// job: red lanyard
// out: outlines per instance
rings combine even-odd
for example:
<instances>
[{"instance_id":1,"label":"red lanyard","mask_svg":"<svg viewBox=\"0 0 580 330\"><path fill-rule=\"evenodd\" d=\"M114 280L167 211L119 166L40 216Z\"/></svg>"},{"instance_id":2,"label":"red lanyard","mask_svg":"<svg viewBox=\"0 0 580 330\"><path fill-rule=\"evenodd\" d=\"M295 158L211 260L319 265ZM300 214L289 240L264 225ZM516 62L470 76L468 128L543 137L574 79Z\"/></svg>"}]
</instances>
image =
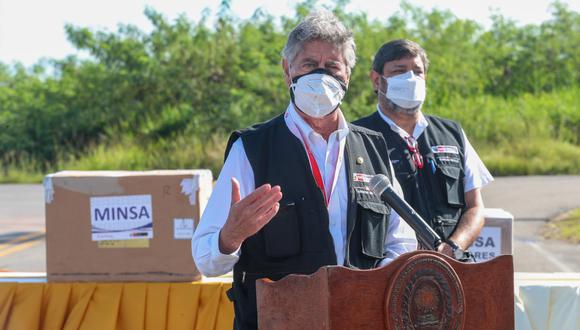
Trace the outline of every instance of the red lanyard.
<instances>
[{"instance_id":1,"label":"red lanyard","mask_svg":"<svg viewBox=\"0 0 580 330\"><path fill-rule=\"evenodd\" d=\"M306 141L303 136L305 150L306 148L307 153L310 163L313 176L317 185L321 191L325 200L325 203L328 208L329 201L329 197L327 197L325 189L323 180L317 163L315 158L310 150ZM334 176L333 179L334 181ZM332 187L332 182L331 185Z\"/></svg>"},{"instance_id":2,"label":"red lanyard","mask_svg":"<svg viewBox=\"0 0 580 330\"><path fill-rule=\"evenodd\" d=\"M412 136L408 136L404 138L409 150L412 154L412 159L415 165L416 166L420 169L422 169L424 165L422 156L419 151L418 144L418 142Z\"/></svg>"},{"instance_id":3,"label":"red lanyard","mask_svg":"<svg viewBox=\"0 0 580 330\"><path fill-rule=\"evenodd\" d=\"M326 207L328 207L330 196L327 196L325 188L323 179L319 168L315 158L310 149L307 141L299 127L297 123L292 120L292 123L300 135L306 150L310 164L312 173L316 183L323 195L325 201ZM330 191L329 195L332 195L332 187L334 183L336 172L339 170L338 167L340 156L340 146L339 149L339 155L337 155L337 161L332 178ZM285 116L288 116L288 112L287 112Z\"/></svg>"}]
</instances>

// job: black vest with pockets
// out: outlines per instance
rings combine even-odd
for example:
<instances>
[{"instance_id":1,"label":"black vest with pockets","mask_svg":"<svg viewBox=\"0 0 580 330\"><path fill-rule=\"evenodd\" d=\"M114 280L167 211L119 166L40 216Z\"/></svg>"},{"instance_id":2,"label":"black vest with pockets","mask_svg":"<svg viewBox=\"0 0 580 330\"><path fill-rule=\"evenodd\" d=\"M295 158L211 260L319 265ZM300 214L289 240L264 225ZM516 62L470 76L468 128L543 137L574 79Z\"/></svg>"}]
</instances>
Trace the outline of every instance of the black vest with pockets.
<instances>
[{"instance_id":1,"label":"black vest with pockets","mask_svg":"<svg viewBox=\"0 0 580 330\"><path fill-rule=\"evenodd\" d=\"M406 143L381 117L377 111L370 115L354 122L356 124L383 133L389 149L389 154L397 179L402 187L406 201L428 222L433 229L446 239L453 233L465 208L464 191L464 141L461 126L456 122L433 116L425 115L428 125L417 141L424 161L424 168L418 169L414 164ZM456 149L457 153L448 151ZM438 149L437 146L445 146Z\"/></svg>"},{"instance_id":2,"label":"black vest with pockets","mask_svg":"<svg viewBox=\"0 0 580 330\"><path fill-rule=\"evenodd\" d=\"M243 242L239 260L234 267L233 291L229 294L235 305L235 326L239 329L257 329L255 280L261 278L278 280L289 274L311 274L321 267L337 263L332 237L329 230L329 216L322 193L315 182L305 150L300 140L291 133L281 115L269 121L232 134L226 150L226 158L232 145L238 138L242 139L243 146L254 173L256 188L266 183L280 186L283 194L279 212L264 228ZM384 174L392 178L388 162L388 152L382 134L349 124L350 131L346 139L344 161L348 185L347 234L345 266L354 268L367 269L376 267L385 256L384 243L387 233L390 208L368 190L368 178L375 174Z\"/></svg>"}]
</instances>

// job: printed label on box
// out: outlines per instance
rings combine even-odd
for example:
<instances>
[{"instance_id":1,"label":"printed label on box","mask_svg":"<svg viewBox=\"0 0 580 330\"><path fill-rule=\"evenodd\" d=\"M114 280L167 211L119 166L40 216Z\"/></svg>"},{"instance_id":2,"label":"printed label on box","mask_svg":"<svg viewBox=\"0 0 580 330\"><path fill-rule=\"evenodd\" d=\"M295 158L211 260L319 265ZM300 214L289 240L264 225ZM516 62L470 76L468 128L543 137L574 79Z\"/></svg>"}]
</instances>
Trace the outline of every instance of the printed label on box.
<instances>
[{"instance_id":1,"label":"printed label on box","mask_svg":"<svg viewBox=\"0 0 580 330\"><path fill-rule=\"evenodd\" d=\"M469 249L473 253L476 260L478 262L489 260L498 256L501 255L501 246L502 242L501 231L501 227L483 227L481 232L479 236Z\"/></svg>"},{"instance_id":2,"label":"printed label on box","mask_svg":"<svg viewBox=\"0 0 580 330\"><path fill-rule=\"evenodd\" d=\"M188 239L188 240L192 239L195 227L194 226L194 220L190 218L178 218L174 219L174 239Z\"/></svg>"},{"instance_id":3,"label":"printed label on box","mask_svg":"<svg viewBox=\"0 0 580 330\"><path fill-rule=\"evenodd\" d=\"M98 241L97 244L98 248L149 248L150 240L148 239L135 239L131 240L106 240Z\"/></svg>"},{"instance_id":4,"label":"printed label on box","mask_svg":"<svg viewBox=\"0 0 580 330\"><path fill-rule=\"evenodd\" d=\"M128 196L91 197L90 201L91 207L92 241L113 240L148 239L153 238L153 217L152 210L151 195L132 195Z\"/></svg>"}]
</instances>

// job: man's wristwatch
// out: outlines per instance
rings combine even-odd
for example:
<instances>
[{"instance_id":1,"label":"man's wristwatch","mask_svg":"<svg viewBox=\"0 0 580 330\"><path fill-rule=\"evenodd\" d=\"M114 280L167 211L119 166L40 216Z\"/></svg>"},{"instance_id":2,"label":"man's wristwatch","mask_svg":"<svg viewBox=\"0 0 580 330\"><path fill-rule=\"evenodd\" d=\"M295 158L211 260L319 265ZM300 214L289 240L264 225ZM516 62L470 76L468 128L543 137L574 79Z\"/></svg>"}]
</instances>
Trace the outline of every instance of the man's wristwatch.
<instances>
[{"instance_id":1,"label":"man's wristwatch","mask_svg":"<svg viewBox=\"0 0 580 330\"><path fill-rule=\"evenodd\" d=\"M452 249L454 255L454 259L458 260L459 261L465 261L466 257L466 254L464 250L454 241L450 239L447 239L446 242Z\"/></svg>"}]
</instances>

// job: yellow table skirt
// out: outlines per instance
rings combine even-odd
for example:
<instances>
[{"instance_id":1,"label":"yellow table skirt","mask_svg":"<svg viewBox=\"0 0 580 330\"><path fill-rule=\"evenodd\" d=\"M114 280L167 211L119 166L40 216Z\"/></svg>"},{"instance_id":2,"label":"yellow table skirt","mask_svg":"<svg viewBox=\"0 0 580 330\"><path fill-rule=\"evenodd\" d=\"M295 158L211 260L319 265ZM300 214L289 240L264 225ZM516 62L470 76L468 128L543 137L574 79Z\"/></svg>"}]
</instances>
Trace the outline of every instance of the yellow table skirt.
<instances>
[{"instance_id":1,"label":"yellow table skirt","mask_svg":"<svg viewBox=\"0 0 580 330\"><path fill-rule=\"evenodd\" d=\"M234 315L233 306L226 296L226 291L231 287L231 283L207 283L196 282L192 283L9 283L0 283L0 329L14 330L31 329L96 329L100 330L129 329L149 329L153 330L166 329L232 329Z\"/></svg>"}]
</instances>

